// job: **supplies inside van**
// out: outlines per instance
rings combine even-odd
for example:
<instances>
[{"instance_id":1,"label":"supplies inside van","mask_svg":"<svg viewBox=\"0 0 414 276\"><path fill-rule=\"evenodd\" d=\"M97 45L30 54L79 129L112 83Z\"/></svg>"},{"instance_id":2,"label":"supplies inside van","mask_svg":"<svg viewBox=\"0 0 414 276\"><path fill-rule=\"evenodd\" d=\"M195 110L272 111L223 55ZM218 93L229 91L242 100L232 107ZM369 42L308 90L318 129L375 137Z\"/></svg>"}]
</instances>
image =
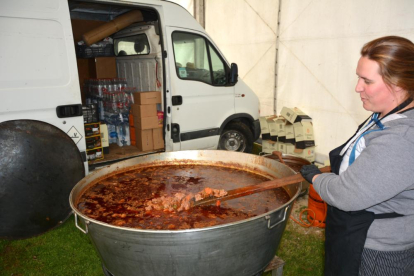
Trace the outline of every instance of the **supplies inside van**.
<instances>
[{"instance_id":1,"label":"supplies inside van","mask_svg":"<svg viewBox=\"0 0 414 276\"><path fill-rule=\"evenodd\" d=\"M95 44L89 45L91 46L86 45L84 41L79 41L76 45L76 56L79 58L90 58L97 57L114 56L113 39L110 37L108 37Z\"/></svg>"}]
</instances>

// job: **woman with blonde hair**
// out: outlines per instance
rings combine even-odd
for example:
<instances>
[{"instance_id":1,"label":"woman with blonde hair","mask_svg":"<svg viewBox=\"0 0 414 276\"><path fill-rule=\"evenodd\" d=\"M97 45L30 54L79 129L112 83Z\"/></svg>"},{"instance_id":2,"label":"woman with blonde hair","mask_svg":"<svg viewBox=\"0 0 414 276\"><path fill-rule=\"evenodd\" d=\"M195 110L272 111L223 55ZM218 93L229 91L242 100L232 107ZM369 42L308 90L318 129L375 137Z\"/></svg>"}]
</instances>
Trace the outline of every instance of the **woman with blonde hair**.
<instances>
[{"instance_id":1,"label":"woman with blonde hair","mask_svg":"<svg viewBox=\"0 0 414 276\"><path fill-rule=\"evenodd\" d=\"M414 44L407 39L395 36L389 36L376 39L364 45L356 70L358 81L355 89L361 99L363 108L374 113L361 125L356 132L346 143L330 152L332 173L321 174L315 165L304 166L301 171L304 178L310 182L328 206L326 222L325 261L325 275L339 276L366 275L387 275L410 276L414 275L414 104Z\"/></svg>"}]
</instances>

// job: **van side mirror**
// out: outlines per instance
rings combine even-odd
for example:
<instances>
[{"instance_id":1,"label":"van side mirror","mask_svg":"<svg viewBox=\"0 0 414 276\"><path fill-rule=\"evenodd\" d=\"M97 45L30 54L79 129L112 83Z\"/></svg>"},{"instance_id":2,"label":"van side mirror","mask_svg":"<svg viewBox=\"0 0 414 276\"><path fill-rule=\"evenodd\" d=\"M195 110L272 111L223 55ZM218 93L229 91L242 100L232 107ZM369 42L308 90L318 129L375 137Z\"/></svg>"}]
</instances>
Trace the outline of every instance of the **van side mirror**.
<instances>
[{"instance_id":1,"label":"van side mirror","mask_svg":"<svg viewBox=\"0 0 414 276\"><path fill-rule=\"evenodd\" d=\"M238 79L238 68L237 64L233 63L231 65L230 73L230 77L229 84L234 85L237 83Z\"/></svg>"}]
</instances>

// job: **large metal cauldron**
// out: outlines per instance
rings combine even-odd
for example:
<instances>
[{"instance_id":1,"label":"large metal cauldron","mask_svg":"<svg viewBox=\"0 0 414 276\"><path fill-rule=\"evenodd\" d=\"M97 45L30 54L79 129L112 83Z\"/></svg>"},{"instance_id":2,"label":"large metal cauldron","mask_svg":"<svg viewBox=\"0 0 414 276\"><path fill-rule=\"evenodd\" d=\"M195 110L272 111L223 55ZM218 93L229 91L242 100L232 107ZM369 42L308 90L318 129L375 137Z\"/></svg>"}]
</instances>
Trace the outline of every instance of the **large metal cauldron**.
<instances>
[{"instance_id":1,"label":"large metal cauldron","mask_svg":"<svg viewBox=\"0 0 414 276\"><path fill-rule=\"evenodd\" d=\"M279 208L268 212L262 215L232 223L206 228L170 231L166 230L144 230L113 226L90 218L80 213L75 204L82 191L90 184L107 175L125 171L144 165L154 165L167 162L171 164L183 163L214 164L237 166L242 169L258 171L262 174L273 176L277 178L294 174L293 170L286 166L273 160L259 156L243 153L212 150L208 151L186 151L156 154L136 158L117 163L94 172L77 183L70 194L70 204L75 214L76 226L90 237L97 250L103 264L107 271L116 276L125 275L141 275L150 276L154 275L183 276L191 275L216 276L222 275L227 276L252 276L264 270L275 254L290 214L292 205L300 190L300 183L288 186L286 190L292 199Z\"/></svg>"}]
</instances>

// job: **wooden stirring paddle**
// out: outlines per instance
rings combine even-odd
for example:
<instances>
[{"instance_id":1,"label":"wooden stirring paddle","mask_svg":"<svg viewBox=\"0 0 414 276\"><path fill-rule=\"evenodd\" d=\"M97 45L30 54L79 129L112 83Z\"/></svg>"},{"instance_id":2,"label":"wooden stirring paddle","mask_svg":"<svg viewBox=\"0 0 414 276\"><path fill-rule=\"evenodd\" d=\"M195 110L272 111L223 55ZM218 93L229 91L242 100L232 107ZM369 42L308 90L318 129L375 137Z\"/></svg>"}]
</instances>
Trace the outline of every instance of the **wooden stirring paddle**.
<instances>
[{"instance_id":1,"label":"wooden stirring paddle","mask_svg":"<svg viewBox=\"0 0 414 276\"><path fill-rule=\"evenodd\" d=\"M226 195L219 197L209 197L196 201L194 200L191 206L195 206L215 204L219 201L219 202L237 198L260 192L270 190L289 185L293 184L298 183L305 180L300 173L294 175L276 179L259 183L259 184L252 185L227 191ZM327 166L319 169L322 173L331 172L331 166Z\"/></svg>"}]
</instances>

